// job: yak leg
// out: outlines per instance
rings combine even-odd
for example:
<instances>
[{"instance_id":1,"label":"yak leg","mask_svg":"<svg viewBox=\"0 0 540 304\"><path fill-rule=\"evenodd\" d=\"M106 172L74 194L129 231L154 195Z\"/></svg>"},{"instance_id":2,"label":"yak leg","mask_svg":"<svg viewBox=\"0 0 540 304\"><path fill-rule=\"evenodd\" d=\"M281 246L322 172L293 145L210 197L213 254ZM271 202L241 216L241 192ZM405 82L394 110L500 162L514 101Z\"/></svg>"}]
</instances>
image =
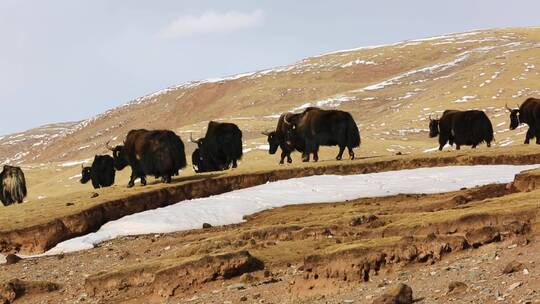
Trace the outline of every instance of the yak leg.
<instances>
[{"instance_id":1,"label":"yak leg","mask_svg":"<svg viewBox=\"0 0 540 304\"><path fill-rule=\"evenodd\" d=\"M96 189L100 188L100 184L96 181L92 180L92 184L94 188L95 189Z\"/></svg>"},{"instance_id":2,"label":"yak leg","mask_svg":"<svg viewBox=\"0 0 540 304\"><path fill-rule=\"evenodd\" d=\"M132 173L130 177L130 181L128 183L128 188L130 188L134 186L135 181L137 178L137 176L133 170L132 169Z\"/></svg>"},{"instance_id":3,"label":"yak leg","mask_svg":"<svg viewBox=\"0 0 540 304\"><path fill-rule=\"evenodd\" d=\"M487 142L487 147L491 147L491 142Z\"/></svg>"},{"instance_id":4,"label":"yak leg","mask_svg":"<svg viewBox=\"0 0 540 304\"><path fill-rule=\"evenodd\" d=\"M145 186L147 183L145 176L140 176L141 184L143 186Z\"/></svg>"},{"instance_id":5,"label":"yak leg","mask_svg":"<svg viewBox=\"0 0 540 304\"><path fill-rule=\"evenodd\" d=\"M302 157L302 161L305 162L309 162L310 158L310 153L308 152L303 152Z\"/></svg>"},{"instance_id":6,"label":"yak leg","mask_svg":"<svg viewBox=\"0 0 540 304\"><path fill-rule=\"evenodd\" d=\"M529 128L526 133L524 144L529 144L530 140L530 139L534 138L534 135L530 127Z\"/></svg>"},{"instance_id":7,"label":"yak leg","mask_svg":"<svg viewBox=\"0 0 540 304\"><path fill-rule=\"evenodd\" d=\"M313 151L314 157L313 156L314 162L317 162L319 158L318 155L319 146L317 145L315 145L314 152Z\"/></svg>"},{"instance_id":8,"label":"yak leg","mask_svg":"<svg viewBox=\"0 0 540 304\"><path fill-rule=\"evenodd\" d=\"M282 151L281 154L281 158L279 163L280 165L284 164L284 161L285 157L289 157L285 151Z\"/></svg>"},{"instance_id":9,"label":"yak leg","mask_svg":"<svg viewBox=\"0 0 540 304\"><path fill-rule=\"evenodd\" d=\"M456 150L460 150L460 144L457 144L456 142Z\"/></svg>"},{"instance_id":10,"label":"yak leg","mask_svg":"<svg viewBox=\"0 0 540 304\"><path fill-rule=\"evenodd\" d=\"M288 153L287 156L287 161L288 163L292 163L292 159L290 155L292 154L290 153Z\"/></svg>"},{"instance_id":11,"label":"yak leg","mask_svg":"<svg viewBox=\"0 0 540 304\"><path fill-rule=\"evenodd\" d=\"M343 153L345 149L345 146L339 146L339 152L336 158L336 160L341 160L342 158Z\"/></svg>"},{"instance_id":12,"label":"yak leg","mask_svg":"<svg viewBox=\"0 0 540 304\"><path fill-rule=\"evenodd\" d=\"M447 139L444 137L440 135L439 136L439 151L442 151L447 142Z\"/></svg>"},{"instance_id":13,"label":"yak leg","mask_svg":"<svg viewBox=\"0 0 540 304\"><path fill-rule=\"evenodd\" d=\"M478 146L474 144L473 146L472 144L472 149L474 149Z\"/></svg>"},{"instance_id":14,"label":"yak leg","mask_svg":"<svg viewBox=\"0 0 540 304\"><path fill-rule=\"evenodd\" d=\"M530 133L534 135L530 138L536 137L536 144L540 144L540 129L538 129L534 131L535 133L532 132Z\"/></svg>"},{"instance_id":15,"label":"yak leg","mask_svg":"<svg viewBox=\"0 0 540 304\"><path fill-rule=\"evenodd\" d=\"M237 160L235 159L233 159L232 164L232 168L237 168Z\"/></svg>"},{"instance_id":16,"label":"yak leg","mask_svg":"<svg viewBox=\"0 0 540 304\"><path fill-rule=\"evenodd\" d=\"M347 147L349 155L351 160L354 160L355 159L355 155L352 147Z\"/></svg>"}]
</instances>

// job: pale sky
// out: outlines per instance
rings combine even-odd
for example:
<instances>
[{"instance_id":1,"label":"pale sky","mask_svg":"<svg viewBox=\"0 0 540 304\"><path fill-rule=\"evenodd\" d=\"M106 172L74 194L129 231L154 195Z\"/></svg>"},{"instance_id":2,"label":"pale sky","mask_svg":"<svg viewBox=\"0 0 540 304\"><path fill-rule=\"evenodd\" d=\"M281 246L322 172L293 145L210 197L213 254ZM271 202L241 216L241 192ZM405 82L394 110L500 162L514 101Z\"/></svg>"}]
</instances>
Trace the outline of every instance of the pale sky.
<instances>
[{"instance_id":1,"label":"pale sky","mask_svg":"<svg viewBox=\"0 0 540 304\"><path fill-rule=\"evenodd\" d=\"M330 1L324 0L271 1L235 0L221 1L199 0L195 1L77 0L0 0L0 101L1 109L0 134L23 130L48 123L81 120L136 98L169 86L193 80L224 76L293 63L305 57L335 50L397 42L404 40L475 29L540 25L537 21L540 8L540 1L466 0L441 1L425 0Z\"/></svg>"}]
</instances>

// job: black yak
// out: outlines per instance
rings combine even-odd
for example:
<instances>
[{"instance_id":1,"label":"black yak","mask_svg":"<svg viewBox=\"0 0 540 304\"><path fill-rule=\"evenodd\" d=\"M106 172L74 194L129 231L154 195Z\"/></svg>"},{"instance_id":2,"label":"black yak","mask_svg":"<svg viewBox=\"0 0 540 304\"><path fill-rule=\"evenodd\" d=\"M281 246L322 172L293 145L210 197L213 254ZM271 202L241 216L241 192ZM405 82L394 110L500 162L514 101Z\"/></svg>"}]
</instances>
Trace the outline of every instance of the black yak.
<instances>
[{"instance_id":1,"label":"black yak","mask_svg":"<svg viewBox=\"0 0 540 304\"><path fill-rule=\"evenodd\" d=\"M26 182L24 174L21 168L19 167L4 165L3 170L0 174L0 200L5 207L14 203L22 203L27 194Z\"/></svg>"},{"instance_id":2,"label":"black yak","mask_svg":"<svg viewBox=\"0 0 540 304\"><path fill-rule=\"evenodd\" d=\"M96 189L104 187L108 187L114 184L115 178L114 158L109 155L95 155L95 157L91 167L86 166L82 166L82 169L80 182L84 184L91 180L93 187Z\"/></svg>"},{"instance_id":3,"label":"black yak","mask_svg":"<svg viewBox=\"0 0 540 304\"><path fill-rule=\"evenodd\" d=\"M146 176L149 175L161 178L167 183L171 183L171 176L178 175L178 171L186 166L186 161L184 145L180 137L170 130L151 130L139 129L137 130L131 130L127 135L123 145L119 145L113 148L107 144L107 146L113 153L115 169L119 171L129 165L132 171L128 187L132 187L136 179L140 177L142 185L146 185Z\"/></svg>"},{"instance_id":4,"label":"black yak","mask_svg":"<svg viewBox=\"0 0 540 304\"><path fill-rule=\"evenodd\" d=\"M200 173L204 172L225 170L231 167L237 168L237 161L241 159L243 154L242 147L242 133L236 124L230 123L223 123L211 121L210 120L205 137L195 140L189 135L192 142L197 144L198 148L192 153L192 162L195 172Z\"/></svg>"},{"instance_id":5,"label":"black yak","mask_svg":"<svg viewBox=\"0 0 540 304\"><path fill-rule=\"evenodd\" d=\"M338 110L325 110L314 107L310 107L298 115L286 115L283 121L287 128L286 140L289 139L299 140L303 145L303 150L302 161L307 162L310 158L310 154L313 154L314 161L318 161L318 152L320 146L333 146L337 145L340 149L335 159L340 160L346 147L352 160L356 157L352 148L359 147L361 142L359 130L351 114L347 112Z\"/></svg>"},{"instance_id":6,"label":"black yak","mask_svg":"<svg viewBox=\"0 0 540 304\"><path fill-rule=\"evenodd\" d=\"M483 111L475 110L462 111L454 110L446 110L440 119L430 119L429 126L429 137L433 138L439 135L439 151L448 143L451 145L456 144L456 149L460 151L460 146L465 145L475 147L483 142L485 142L489 148L494 140L493 129L491 122L487 116Z\"/></svg>"},{"instance_id":7,"label":"black yak","mask_svg":"<svg viewBox=\"0 0 540 304\"><path fill-rule=\"evenodd\" d=\"M516 129L520 124L524 123L528 125L528 130L526 134L524 143L529 144L530 139L536 138L536 144L540 144L540 99L532 98L528 98L516 109L512 109L507 106L506 107L510 112L510 130Z\"/></svg>"},{"instance_id":8,"label":"black yak","mask_svg":"<svg viewBox=\"0 0 540 304\"><path fill-rule=\"evenodd\" d=\"M283 113L279 118L275 131L265 131L261 133L267 136L267 140L269 145L269 154L274 155L277 151L278 147L281 148L281 156L279 164L283 164L286 157L288 163L292 163L291 153L296 150L302 152L304 148L304 144L301 138L300 138L294 134L288 134L289 136L287 138L287 132L288 128L284 121L285 116L289 116L289 119L300 114L287 113Z\"/></svg>"}]
</instances>

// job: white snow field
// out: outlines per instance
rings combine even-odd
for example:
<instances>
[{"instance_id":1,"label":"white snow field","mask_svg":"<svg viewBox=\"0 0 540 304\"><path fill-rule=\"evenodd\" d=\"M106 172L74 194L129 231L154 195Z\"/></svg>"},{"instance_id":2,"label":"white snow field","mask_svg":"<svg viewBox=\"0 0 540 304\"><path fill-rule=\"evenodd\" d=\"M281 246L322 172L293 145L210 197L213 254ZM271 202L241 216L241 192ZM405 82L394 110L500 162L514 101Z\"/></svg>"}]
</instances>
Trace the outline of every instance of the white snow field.
<instances>
[{"instance_id":1,"label":"white snow field","mask_svg":"<svg viewBox=\"0 0 540 304\"><path fill-rule=\"evenodd\" d=\"M540 167L540 165L482 165L478 166L457 166L426 168L344 176L334 175L323 175L289 179L274 182L209 197L183 201L176 204L127 216L105 224L97 232L64 241L44 254L51 255L93 248L98 243L121 236L171 232L201 228L203 223L208 223L214 226L243 222L243 216L269 209L287 205L330 202L339 202L366 197L388 196L403 193L435 193L455 191L461 188L497 183L507 183L513 181L515 174L526 170Z\"/></svg>"}]
</instances>

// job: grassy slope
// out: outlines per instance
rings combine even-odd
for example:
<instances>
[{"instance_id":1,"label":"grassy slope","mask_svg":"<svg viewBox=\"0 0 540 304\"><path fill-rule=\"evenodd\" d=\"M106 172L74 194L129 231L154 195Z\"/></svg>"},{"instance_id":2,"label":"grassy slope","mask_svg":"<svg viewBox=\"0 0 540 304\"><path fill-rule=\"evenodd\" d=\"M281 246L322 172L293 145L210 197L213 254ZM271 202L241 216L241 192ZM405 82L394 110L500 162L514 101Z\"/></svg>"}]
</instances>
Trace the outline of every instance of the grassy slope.
<instances>
[{"instance_id":1,"label":"grassy slope","mask_svg":"<svg viewBox=\"0 0 540 304\"><path fill-rule=\"evenodd\" d=\"M540 29L509 29L472 32L418 41L409 41L384 47L360 49L307 58L293 65L257 73L249 76L215 82L200 82L169 89L140 99L70 128L72 133L44 146L18 147L31 152L20 160L29 163L83 159L105 151L103 145L109 139L121 140L131 128L168 128L176 130L185 140L191 130L200 135L209 119L223 119L238 123L244 131L247 148L265 143L259 132L275 125L276 118L266 116L290 110L307 103L313 104L326 99L348 99L339 107L353 113L361 129L365 144L364 154L376 154L397 151L421 151L434 146L433 141L426 138L426 118L431 114L439 113L448 108L466 109L473 108L485 109L496 127L499 144L508 144L516 140L520 141L524 131L507 132L507 117L503 109L504 104L516 105L529 96L537 95L534 85L540 78L537 68L540 64L535 48L540 38ZM2 147L0 141L0 158L13 156L14 150ZM391 79L384 87L374 90L358 90ZM465 96L475 96L465 103L453 103ZM326 107L336 105L336 101L329 101Z\"/></svg>"},{"instance_id":2,"label":"grassy slope","mask_svg":"<svg viewBox=\"0 0 540 304\"><path fill-rule=\"evenodd\" d=\"M221 82L192 84L172 89L140 99L126 106L111 110L95 118L77 125L67 125L60 132L72 134L52 140L50 144L34 146L36 138L28 143L18 142L15 150L10 144L16 135L0 139L0 157L13 157L16 151L29 151L28 156L22 158L27 174L30 193L26 204L5 208L0 215L6 226L18 226L30 219L41 221L44 210L57 210L62 214L68 214L108 198L127 195L132 192L125 189L129 170L120 173L114 188L99 191L103 195L90 201L91 185L79 185L76 175L80 170L79 166L63 167L56 163L34 166L43 162L87 159L98 153L104 152L103 143L111 138L119 141L130 128L173 128L186 140L192 130L196 136L202 132L208 120L220 118L238 123L243 131L246 148L254 148L265 143L264 137L258 131L274 126L276 118L266 116L289 110L309 102L315 104L322 99L339 100L348 99L338 107L352 112L362 132L363 142L358 154L365 157L390 155L396 152L417 153L436 146L435 140L427 138L427 117L449 108L465 109L474 108L485 109L492 120L497 133L498 145L510 145L503 150L512 153L535 147L521 148L525 129L507 131L508 116L503 109L505 102L514 105L535 94L534 85L540 77L536 67L540 65L536 47L540 39L540 29L509 29L484 31L453 35L420 41L410 41L389 46L340 52L308 58L293 65ZM256 149L246 154L238 172L243 172L276 168L277 156L269 156L262 150ZM332 160L336 153L335 148L324 148L321 160ZM386 85L374 90L357 90L383 81ZM477 96L465 103L453 103L464 96ZM356 60L370 61L376 64L356 64ZM192 170L188 168L181 175L193 175ZM193 148L192 143L186 143L188 154ZM67 202L76 204L64 209ZM32 131L24 135L40 134Z\"/></svg>"}]
</instances>

